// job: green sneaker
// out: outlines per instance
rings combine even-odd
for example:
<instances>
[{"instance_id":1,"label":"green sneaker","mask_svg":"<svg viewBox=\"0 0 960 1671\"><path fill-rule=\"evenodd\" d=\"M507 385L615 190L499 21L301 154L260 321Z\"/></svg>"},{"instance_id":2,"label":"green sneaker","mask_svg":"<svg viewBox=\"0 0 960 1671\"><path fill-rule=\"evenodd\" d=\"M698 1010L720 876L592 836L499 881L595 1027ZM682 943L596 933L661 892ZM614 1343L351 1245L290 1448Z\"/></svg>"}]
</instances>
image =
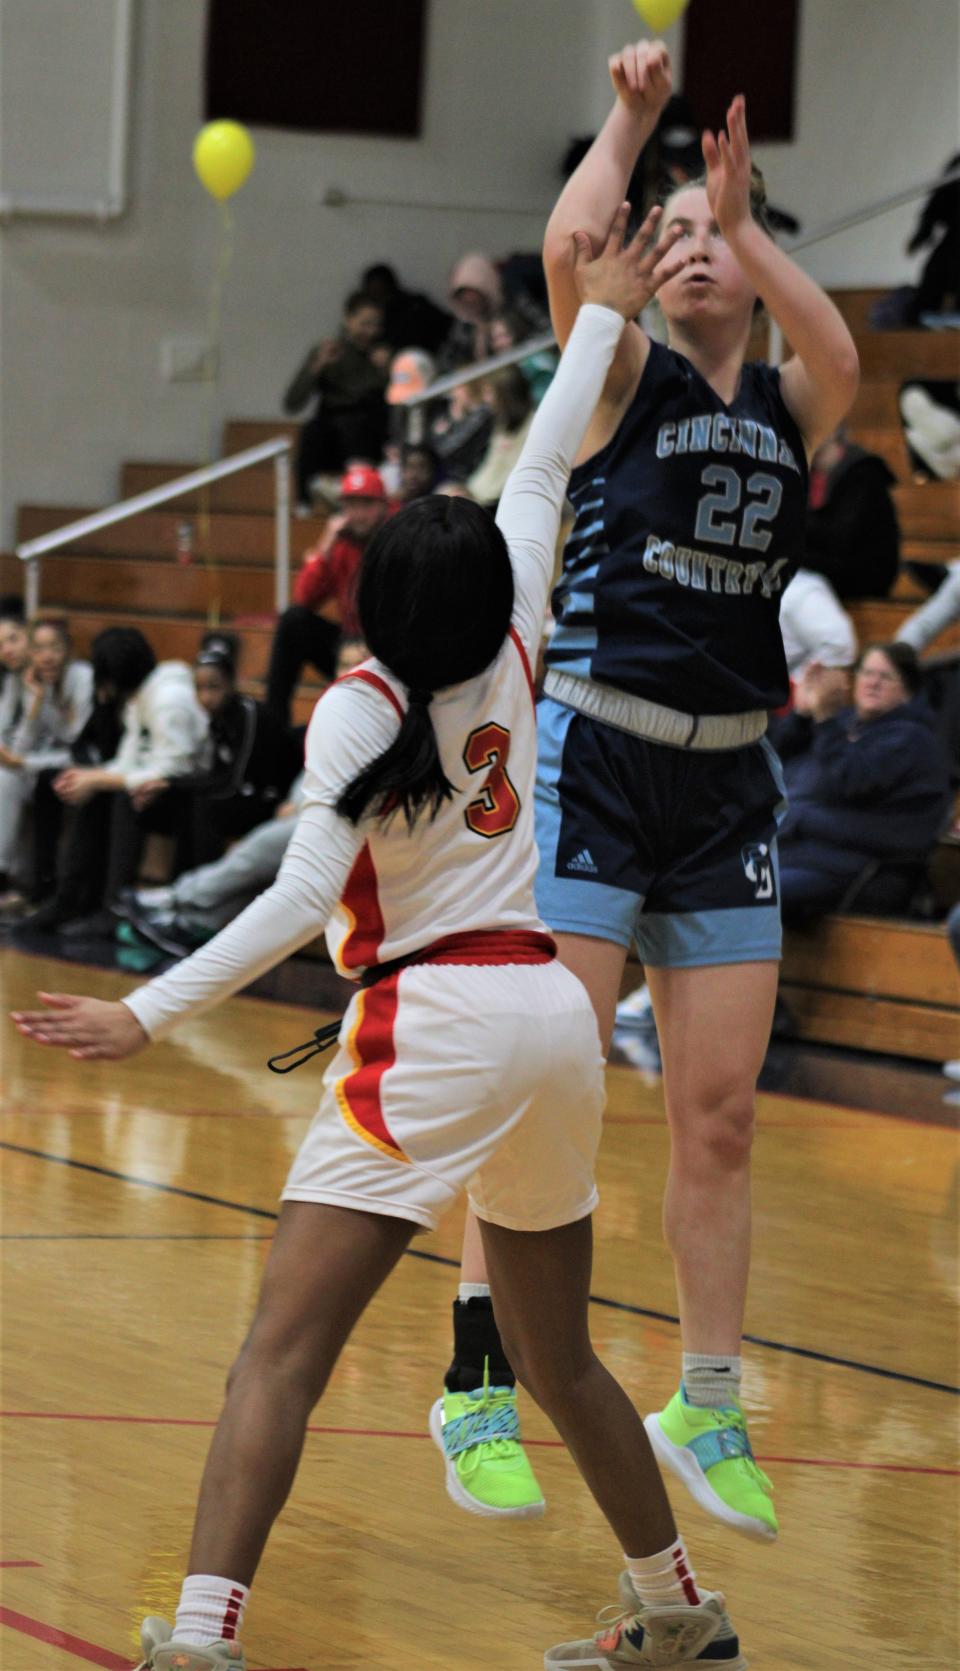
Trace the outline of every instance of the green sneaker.
<instances>
[{"instance_id":1,"label":"green sneaker","mask_svg":"<svg viewBox=\"0 0 960 1671\"><path fill-rule=\"evenodd\" d=\"M140 1634L143 1659L133 1671L245 1671L245 1658L241 1645L235 1641L220 1641L205 1647L176 1642L172 1635L172 1628L167 1620L151 1615L142 1622Z\"/></svg>"},{"instance_id":2,"label":"green sneaker","mask_svg":"<svg viewBox=\"0 0 960 1671\"><path fill-rule=\"evenodd\" d=\"M444 1392L430 1410L430 1435L445 1457L447 1493L458 1506L470 1512L487 1517L533 1518L544 1513L544 1497L519 1439L519 1420L515 1387L490 1387L486 1365L483 1388L467 1393Z\"/></svg>"},{"instance_id":3,"label":"green sneaker","mask_svg":"<svg viewBox=\"0 0 960 1671\"><path fill-rule=\"evenodd\" d=\"M773 1541L780 1530L772 1502L773 1485L754 1460L741 1403L713 1409L686 1404L682 1387L663 1410L647 1415L644 1425L658 1461L682 1481L702 1508L732 1528L756 1540Z\"/></svg>"}]
</instances>

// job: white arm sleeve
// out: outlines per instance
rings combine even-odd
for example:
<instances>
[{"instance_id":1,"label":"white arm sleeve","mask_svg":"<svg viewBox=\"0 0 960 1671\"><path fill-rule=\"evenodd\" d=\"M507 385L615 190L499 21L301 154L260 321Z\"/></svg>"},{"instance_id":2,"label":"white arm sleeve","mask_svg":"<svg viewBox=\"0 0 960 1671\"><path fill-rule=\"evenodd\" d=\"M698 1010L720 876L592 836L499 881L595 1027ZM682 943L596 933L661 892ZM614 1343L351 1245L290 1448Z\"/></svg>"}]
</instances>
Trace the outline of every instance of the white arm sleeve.
<instances>
[{"instance_id":1,"label":"white arm sleeve","mask_svg":"<svg viewBox=\"0 0 960 1671\"><path fill-rule=\"evenodd\" d=\"M514 621L531 661L535 662L555 560L555 551L569 475L600 395L625 324L622 314L592 303L581 306L556 374L536 414L522 452L502 494L496 519L510 549L515 585Z\"/></svg>"},{"instance_id":2,"label":"white arm sleeve","mask_svg":"<svg viewBox=\"0 0 960 1671\"><path fill-rule=\"evenodd\" d=\"M960 560L950 563L947 575L936 592L902 624L896 635L897 641L908 643L918 652L926 648L942 632L960 617Z\"/></svg>"},{"instance_id":3,"label":"white arm sleeve","mask_svg":"<svg viewBox=\"0 0 960 1671\"><path fill-rule=\"evenodd\" d=\"M315 711L308 730L304 804L275 883L214 938L185 961L123 999L152 1040L165 1036L185 1015L197 1015L243 987L316 936L325 927L365 839L363 824L357 828L335 811L341 792L356 774L386 749L397 734L398 719L388 700L363 682L354 680L332 687Z\"/></svg>"}]
</instances>

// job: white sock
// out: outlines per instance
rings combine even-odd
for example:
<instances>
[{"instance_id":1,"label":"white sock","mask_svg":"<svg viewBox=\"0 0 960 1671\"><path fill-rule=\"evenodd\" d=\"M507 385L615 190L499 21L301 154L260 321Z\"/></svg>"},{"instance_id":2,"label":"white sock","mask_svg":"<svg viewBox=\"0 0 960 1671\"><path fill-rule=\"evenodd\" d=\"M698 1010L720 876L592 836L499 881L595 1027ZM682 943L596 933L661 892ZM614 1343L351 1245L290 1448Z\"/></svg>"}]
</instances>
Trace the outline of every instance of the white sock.
<instances>
[{"instance_id":1,"label":"white sock","mask_svg":"<svg viewBox=\"0 0 960 1671\"><path fill-rule=\"evenodd\" d=\"M174 1640L194 1646L209 1646L222 1640L231 1641L239 1638L245 1607L250 1593L249 1588L238 1582L218 1576L202 1574L189 1576L184 1579L173 1632Z\"/></svg>"},{"instance_id":2,"label":"white sock","mask_svg":"<svg viewBox=\"0 0 960 1671\"><path fill-rule=\"evenodd\" d=\"M740 1397L742 1374L742 1357L684 1353L682 1361L683 1393L686 1404L704 1408L720 1408L730 1405Z\"/></svg>"},{"instance_id":3,"label":"white sock","mask_svg":"<svg viewBox=\"0 0 960 1671\"><path fill-rule=\"evenodd\" d=\"M489 1284L460 1282L458 1292L458 1299L460 1303L465 1303L470 1299L476 1297L490 1297L491 1292Z\"/></svg>"},{"instance_id":4,"label":"white sock","mask_svg":"<svg viewBox=\"0 0 960 1671\"><path fill-rule=\"evenodd\" d=\"M638 1597L645 1606L686 1605L697 1606L701 1599L695 1580L695 1574L689 1562L683 1541L678 1539L672 1546L660 1553L647 1558L636 1558L625 1555L626 1566Z\"/></svg>"}]
</instances>

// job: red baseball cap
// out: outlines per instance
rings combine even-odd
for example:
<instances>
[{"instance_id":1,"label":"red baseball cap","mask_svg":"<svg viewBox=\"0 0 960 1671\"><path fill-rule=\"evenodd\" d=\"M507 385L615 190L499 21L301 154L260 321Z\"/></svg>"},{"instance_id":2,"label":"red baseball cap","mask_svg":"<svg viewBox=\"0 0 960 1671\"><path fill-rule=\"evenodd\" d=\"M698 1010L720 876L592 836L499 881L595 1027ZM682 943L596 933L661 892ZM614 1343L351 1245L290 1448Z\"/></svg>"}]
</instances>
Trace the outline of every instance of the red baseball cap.
<instances>
[{"instance_id":1,"label":"red baseball cap","mask_svg":"<svg viewBox=\"0 0 960 1671\"><path fill-rule=\"evenodd\" d=\"M373 467L361 464L350 466L340 481L340 492L341 498L355 497L376 500L386 500L386 489L380 473Z\"/></svg>"}]
</instances>

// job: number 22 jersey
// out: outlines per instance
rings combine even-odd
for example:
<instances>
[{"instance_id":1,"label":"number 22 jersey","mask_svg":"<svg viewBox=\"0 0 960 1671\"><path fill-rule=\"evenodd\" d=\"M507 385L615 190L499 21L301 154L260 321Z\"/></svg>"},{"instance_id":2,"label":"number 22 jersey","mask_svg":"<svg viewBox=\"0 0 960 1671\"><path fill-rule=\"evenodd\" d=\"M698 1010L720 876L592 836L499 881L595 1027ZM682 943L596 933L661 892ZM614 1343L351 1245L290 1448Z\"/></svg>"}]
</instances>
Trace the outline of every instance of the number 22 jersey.
<instances>
[{"instance_id":1,"label":"number 22 jersey","mask_svg":"<svg viewBox=\"0 0 960 1671\"><path fill-rule=\"evenodd\" d=\"M552 599L557 626L546 656L548 668L613 686L689 714L724 714L780 707L788 698L788 678L779 625L779 597L803 557L808 474L803 438L783 399L777 368L746 362L734 400L727 406L685 356L653 342L633 401L608 445L572 471L569 493L577 517L565 548L562 576Z\"/></svg>"}]
</instances>

